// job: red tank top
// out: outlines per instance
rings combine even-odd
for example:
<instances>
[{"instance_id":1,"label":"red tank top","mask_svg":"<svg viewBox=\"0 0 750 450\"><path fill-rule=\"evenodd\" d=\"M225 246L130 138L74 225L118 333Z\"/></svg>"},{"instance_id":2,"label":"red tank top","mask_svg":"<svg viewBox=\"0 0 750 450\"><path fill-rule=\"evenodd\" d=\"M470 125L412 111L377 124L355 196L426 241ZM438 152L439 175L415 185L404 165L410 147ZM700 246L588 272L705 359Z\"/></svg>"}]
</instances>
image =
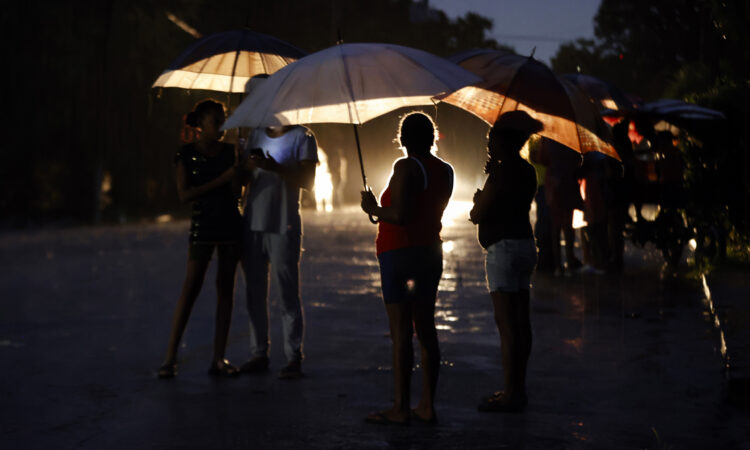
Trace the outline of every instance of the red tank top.
<instances>
[{"instance_id":1,"label":"red tank top","mask_svg":"<svg viewBox=\"0 0 750 450\"><path fill-rule=\"evenodd\" d=\"M449 201L453 188L453 169L449 164L430 154L429 156L409 156L419 164L424 178L423 188L417 195L413 203L410 223L403 225L397 225L383 221L379 221L376 242L376 251L378 255L386 251L408 247L421 246L426 246L441 242L440 233L442 226L441 220L443 212ZM390 185L382 193L380 201L382 207L391 206L391 192Z\"/></svg>"}]
</instances>

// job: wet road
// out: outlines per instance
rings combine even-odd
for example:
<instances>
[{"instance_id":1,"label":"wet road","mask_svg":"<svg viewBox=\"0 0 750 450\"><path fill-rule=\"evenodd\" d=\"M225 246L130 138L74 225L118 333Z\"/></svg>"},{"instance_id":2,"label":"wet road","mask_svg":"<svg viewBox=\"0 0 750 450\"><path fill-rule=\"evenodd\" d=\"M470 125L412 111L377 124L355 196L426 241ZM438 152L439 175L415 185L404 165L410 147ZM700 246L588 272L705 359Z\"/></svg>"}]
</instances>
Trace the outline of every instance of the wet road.
<instances>
[{"instance_id":1,"label":"wet road","mask_svg":"<svg viewBox=\"0 0 750 450\"><path fill-rule=\"evenodd\" d=\"M626 269L621 276L578 275L571 278L534 277L532 293L532 318L535 340L529 370L529 408L521 415L482 414L475 410L479 397L502 387L498 338L485 285L481 250L476 242L473 227L461 218L445 221L445 266L437 314L443 362L437 397L438 425L395 428L364 424L364 415L389 403L391 390L390 349L385 313L379 297L379 280L373 242L375 228L355 210L326 214L306 213L302 284L307 324L305 379L282 382L274 376L283 363L278 306L272 302L272 369L268 374L216 381L205 375L211 352L214 299L212 266L184 338L178 377L172 381L157 381L154 374L163 357L171 315L185 271L187 222L11 233L0 235L0 360L2 364L0 441L2 448L512 448L748 448L750 415L724 402L721 363L715 333L704 314L699 282L663 274L657 257L645 251L628 248ZM227 357L237 364L247 359L247 317L243 302L244 282L240 277ZM419 393L420 376L416 374L412 392Z\"/></svg>"}]
</instances>

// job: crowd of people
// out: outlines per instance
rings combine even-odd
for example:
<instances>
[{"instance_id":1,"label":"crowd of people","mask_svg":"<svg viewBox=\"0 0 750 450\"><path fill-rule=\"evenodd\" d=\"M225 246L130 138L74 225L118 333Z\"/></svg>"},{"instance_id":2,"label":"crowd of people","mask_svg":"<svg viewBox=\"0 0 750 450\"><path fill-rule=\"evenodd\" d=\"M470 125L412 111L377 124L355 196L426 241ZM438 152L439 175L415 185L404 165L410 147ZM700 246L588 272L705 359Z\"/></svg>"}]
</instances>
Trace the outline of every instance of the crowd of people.
<instances>
[{"instance_id":1,"label":"crowd of people","mask_svg":"<svg viewBox=\"0 0 750 450\"><path fill-rule=\"evenodd\" d=\"M175 158L179 200L192 203L187 272L175 310L165 359L158 371L159 378L173 378L177 373L177 350L214 251L218 256L216 321L213 358L207 372L213 376L226 377L268 371L270 346L268 292L269 277L279 287L284 351L287 363L279 372L279 379L302 378L304 320L299 281L302 232L299 201L301 189L312 189L318 157L315 136L303 126L266 127L253 130L245 144L234 146L222 142L225 105L208 99L198 104L186 117L186 124L196 129L198 138L179 149ZM526 373L532 342L530 315L530 280L535 267L560 275L584 268L599 271L622 268L622 232L627 213L628 177L632 177L632 149L621 127L615 126L616 143L624 164L594 152L582 156L546 138L528 140L544 127L522 110L502 114L487 134L486 184L475 193L469 219L478 226L478 243L485 249L487 285L501 342L500 350L505 389L488 395L477 405L480 411L521 412L527 404ZM442 271L441 218L454 190L454 168L435 155L438 131L431 117L418 111L402 116L395 139L405 156L396 160L388 184L378 200L370 190L361 192L361 209L378 222L376 252L380 269L382 293L392 342L394 400L393 407L367 415L366 422L404 425L412 420L436 423L434 401L440 366L440 349L435 324L435 307ZM247 281L246 301L250 327L250 359L238 368L224 358L233 305L235 274L239 262ZM415 333L421 350L422 396L415 409L410 406L410 380L414 361L412 339ZM587 224L580 236L584 262L575 258L573 212L582 210ZM534 201L538 212L534 230L528 214ZM530 151L528 161L520 153L526 146ZM561 234L565 239L564 252L560 244Z\"/></svg>"},{"instance_id":2,"label":"crowd of people","mask_svg":"<svg viewBox=\"0 0 750 450\"><path fill-rule=\"evenodd\" d=\"M638 141L630 141L630 120L621 120L612 127L613 144L621 160L616 160L597 152L579 154L549 139L541 138L529 146L529 158L537 170L536 218L535 233L539 250L538 270L550 271L556 276L569 276L578 271L600 274L622 271L624 254L624 233L627 225L632 224L631 229L646 223L642 214L643 203L659 204L661 211L669 211L682 206L684 201L682 185L683 171L682 158L672 133L668 131L655 132L649 122L639 122L635 130ZM583 261L577 258L574 251L576 238L579 240ZM577 224L573 219L576 209L582 215ZM564 242L564 253L560 249L561 235ZM639 160L635 154L645 155Z\"/></svg>"}]
</instances>

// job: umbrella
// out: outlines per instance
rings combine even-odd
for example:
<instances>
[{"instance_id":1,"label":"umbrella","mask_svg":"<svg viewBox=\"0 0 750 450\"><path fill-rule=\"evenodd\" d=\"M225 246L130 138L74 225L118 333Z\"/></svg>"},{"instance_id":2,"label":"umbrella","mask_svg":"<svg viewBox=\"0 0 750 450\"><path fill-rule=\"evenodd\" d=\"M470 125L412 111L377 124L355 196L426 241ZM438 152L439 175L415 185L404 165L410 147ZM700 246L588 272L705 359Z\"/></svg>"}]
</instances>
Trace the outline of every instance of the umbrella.
<instances>
[{"instance_id":1,"label":"umbrella","mask_svg":"<svg viewBox=\"0 0 750 450\"><path fill-rule=\"evenodd\" d=\"M648 102L633 110L605 110L601 113L610 117L624 117L629 120L644 120L654 123L663 121L691 133L703 134L712 130L716 125L721 123L726 117L722 112L675 99L661 99L652 102Z\"/></svg>"},{"instance_id":2,"label":"umbrella","mask_svg":"<svg viewBox=\"0 0 750 450\"><path fill-rule=\"evenodd\" d=\"M437 98L473 113L491 125L503 113L515 110L524 110L544 124L544 129L539 134L562 144L581 153L597 151L619 160L617 153L610 143L609 130L599 114L597 106L580 90L569 81L556 75L546 66L532 57L526 57L495 50L476 50L454 56L450 59L487 80Z\"/></svg>"},{"instance_id":3,"label":"umbrella","mask_svg":"<svg viewBox=\"0 0 750 450\"><path fill-rule=\"evenodd\" d=\"M402 107L434 104L433 97L441 93L451 92L480 80L477 76L446 60L420 50L392 44L364 43L350 43L337 45L309 55L283 68L268 78L260 89L253 90L224 124L224 128L274 126L319 123L340 123L353 124L364 185L367 187L357 129L356 125Z\"/></svg>"},{"instance_id":4,"label":"umbrella","mask_svg":"<svg viewBox=\"0 0 750 450\"><path fill-rule=\"evenodd\" d=\"M630 99L615 86L605 81L595 77L578 73L571 73L569 74L563 74L562 77L570 81L595 101L600 104L601 109L632 111L637 106L635 102Z\"/></svg>"},{"instance_id":5,"label":"umbrella","mask_svg":"<svg viewBox=\"0 0 750 450\"><path fill-rule=\"evenodd\" d=\"M663 99L643 104L638 110L641 113L653 116L653 117L662 119L668 122L672 120L722 120L726 118L722 112L679 100L671 99Z\"/></svg>"},{"instance_id":6,"label":"umbrella","mask_svg":"<svg viewBox=\"0 0 750 450\"><path fill-rule=\"evenodd\" d=\"M201 89L232 93L245 93L245 85L250 78L259 74L271 74L305 55L303 51L279 39L247 29L241 29L213 34L199 39L190 46L157 78L152 87L176 87L186 89Z\"/></svg>"}]
</instances>

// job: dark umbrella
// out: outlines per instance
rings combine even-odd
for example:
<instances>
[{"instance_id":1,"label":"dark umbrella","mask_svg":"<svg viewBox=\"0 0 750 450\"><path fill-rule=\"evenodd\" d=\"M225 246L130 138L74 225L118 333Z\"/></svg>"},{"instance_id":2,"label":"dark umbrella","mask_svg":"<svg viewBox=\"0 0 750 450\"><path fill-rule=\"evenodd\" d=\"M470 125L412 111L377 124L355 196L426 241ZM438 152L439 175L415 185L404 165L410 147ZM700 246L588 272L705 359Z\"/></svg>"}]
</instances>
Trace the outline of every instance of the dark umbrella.
<instances>
[{"instance_id":1,"label":"dark umbrella","mask_svg":"<svg viewBox=\"0 0 750 450\"><path fill-rule=\"evenodd\" d=\"M201 38L188 47L159 77L151 87L176 87L186 89L199 89L233 93L244 93L247 81L254 76L260 74L271 74L292 62L304 56L306 53L292 45L274 37L246 29L217 33Z\"/></svg>"},{"instance_id":2,"label":"dark umbrella","mask_svg":"<svg viewBox=\"0 0 750 450\"><path fill-rule=\"evenodd\" d=\"M592 76L578 73L562 74L562 77L570 81L591 97L595 102L599 103L601 109L620 110L631 111L637 107L637 103L633 101L615 86L608 82Z\"/></svg>"}]
</instances>

